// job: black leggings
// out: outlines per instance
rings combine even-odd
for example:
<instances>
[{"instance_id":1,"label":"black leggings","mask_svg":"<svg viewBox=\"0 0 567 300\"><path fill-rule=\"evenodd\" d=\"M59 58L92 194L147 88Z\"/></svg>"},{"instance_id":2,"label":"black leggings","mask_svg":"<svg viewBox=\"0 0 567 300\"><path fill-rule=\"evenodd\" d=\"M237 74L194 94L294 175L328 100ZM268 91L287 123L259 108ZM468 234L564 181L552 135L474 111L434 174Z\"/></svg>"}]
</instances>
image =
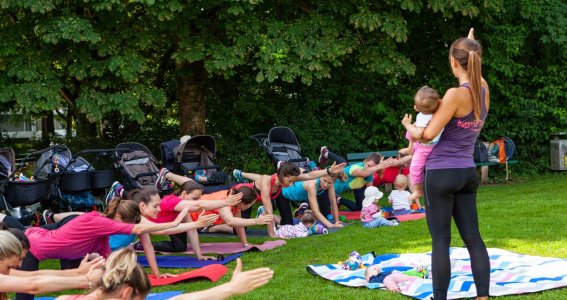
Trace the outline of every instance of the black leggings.
<instances>
[{"instance_id":1,"label":"black leggings","mask_svg":"<svg viewBox=\"0 0 567 300\"><path fill-rule=\"evenodd\" d=\"M286 199L281 193L276 199L276 206L280 213L281 218L280 225L293 225L293 217L290 200ZM325 192L317 196L317 203L318 201L319 210L324 217L331 213L331 205L329 201L328 191Z\"/></svg>"},{"instance_id":2,"label":"black leggings","mask_svg":"<svg viewBox=\"0 0 567 300\"><path fill-rule=\"evenodd\" d=\"M361 211L362 207L362 202L364 198L364 192L367 187L363 187L358 189L353 190L354 198L355 196L355 201L354 201L341 197L340 204L346 206L349 210L354 211ZM329 150L327 157L329 161L334 161L338 164L345 162L347 162L345 158L330 151ZM339 195L335 195L338 197Z\"/></svg>"},{"instance_id":3,"label":"black leggings","mask_svg":"<svg viewBox=\"0 0 567 300\"><path fill-rule=\"evenodd\" d=\"M424 185L425 206L427 223L432 240L432 273L434 300L446 299L451 276L451 267L449 251L451 239L451 217L453 217L459 233L469 252L473 276L478 296L489 296L490 266L487 250L479 231L476 203L476 197L479 184L478 176L475 168L462 168L458 169L439 169L426 171Z\"/></svg>"},{"instance_id":4,"label":"black leggings","mask_svg":"<svg viewBox=\"0 0 567 300\"><path fill-rule=\"evenodd\" d=\"M187 249L187 232L183 232L178 234L170 235L170 241L165 241L157 242L153 243L154 249L157 252L168 252L172 253L181 252L185 252Z\"/></svg>"}]
</instances>

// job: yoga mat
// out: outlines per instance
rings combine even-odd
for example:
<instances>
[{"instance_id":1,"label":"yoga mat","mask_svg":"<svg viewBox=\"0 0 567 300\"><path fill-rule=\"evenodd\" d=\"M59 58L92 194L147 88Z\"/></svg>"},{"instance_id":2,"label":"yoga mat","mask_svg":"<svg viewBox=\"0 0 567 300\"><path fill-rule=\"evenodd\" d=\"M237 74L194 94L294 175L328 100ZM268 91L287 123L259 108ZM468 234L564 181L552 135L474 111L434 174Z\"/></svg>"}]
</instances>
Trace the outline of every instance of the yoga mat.
<instances>
[{"instance_id":1,"label":"yoga mat","mask_svg":"<svg viewBox=\"0 0 567 300\"><path fill-rule=\"evenodd\" d=\"M524 255L496 248L488 248L491 268L490 296L497 296L530 293L567 286L567 259ZM469 255L466 248L450 248L451 268L451 281L448 292L448 299L472 298L476 297L476 289L472 275ZM335 264L327 265L309 265L306 271L342 285L353 287L366 287L372 289L383 288L383 284L375 283L368 284L364 279L365 268L354 271L342 270L340 265ZM418 266L431 265L431 253L424 254L387 254L375 257L371 254L367 254L362 257L364 265L379 264L385 272L394 270L403 271ZM429 299L433 296L432 291L432 283L430 279L415 278L415 280L400 284L401 294L418 299Z\"/></svg>"},{"instance_id":2,"label":"yoga mat","mask_svg":"<svg viewBox=\"0 0 567 300\"><path fill-rule=\"evenodd\" d=\"M249 237L268 237L268 235L267 231L265 227L261 228L248 228L246 231L246 235ZM208 233L209 232L202 233L200 232L199 234L206 237L232 237L234 238L239 237L235 234L231 233L224 233L220 232Z\"/></svg>"},{"instance_id":3,"label":"yoga mat","mask_svg":"<svg viewBox=\"0 0 567 300\"><path fill-rule=\"evenodd\" d=\"M181 291L166 291L168 292L154 293L150 293L146 298L146 300L166 300L184 293ZM53 297L35 297L35 300L54 300L57 298Z\"/></svg>"},{"instance_id":4,"label":"yoga mat","mask_svg":"<svg viewBox=\"0 0 567 300\"><path fill-rule=\"evenodd\" d=\"M237 258L243 254L241 253L237 253L226 257L222 260L206 260L200 261L193 257L189 256L156 256L157 263L159 267L164 268L199 268L210 265L217 264L221 264L223 265ZM145 267L149 267L146 256L138 256L138 263Z\"/></svg>"},{"instance_id":5,"label":"yoga mat","mask_svg":"<svg viewBox=\"0 0 567 300\"><path fill-rule=\"evenodd\" d=\"M223 254L229 254L243 252L250 250L264 251L273 249L285 245L287 241L281 240L277 240L273 241L266 241L262 244L259 245L251 244L245 247L239 242L232 242L210 243L200 243L201 252L204 254L210 253ZM195 254L190 244L188 244L186 253L191 254Z\"/></svg>"},{"instance_id":6,"label":"yoga mat","mask_svg":"<svg viewBox=\"0 0 567 300\"><path fill-rule=\"evenodd\" d=\"M212 265L205 266L201 268L180 274L176 277L166 278L156 278L153 274L149 276L152 287L172 284L184 281L191 279L200 278L205 278L215 282L219 280L223 276L227 273L228 269L224 265L218 264L210 264Z\"/></svg>"},{"instance_id":7,"label":"yoga mat","mask_svg":"<svg viewBox=\"0 0 567 300\"><path fill-rule=\"evenodd\" d=\"M166 291L168 292L154 293L150 293L146 298L146 300L166 300L179 295L183 294L183 292L181 291Z\"/></svg>"},{"instance_id":8,"label":"yoga mat","mask_svg":"<svg viewBox=\"0 0 567 300\"><path fill-rule=\"evenodd\" d=\"M411 214L395 216L392 216L398 219L398 221L403 222L422 219L423 218L425 218L425 213L415 213ZM344 216L349 220L360 220L360 211L341 211L340 210L339 215Z\"/></svg>"}]
</instances>

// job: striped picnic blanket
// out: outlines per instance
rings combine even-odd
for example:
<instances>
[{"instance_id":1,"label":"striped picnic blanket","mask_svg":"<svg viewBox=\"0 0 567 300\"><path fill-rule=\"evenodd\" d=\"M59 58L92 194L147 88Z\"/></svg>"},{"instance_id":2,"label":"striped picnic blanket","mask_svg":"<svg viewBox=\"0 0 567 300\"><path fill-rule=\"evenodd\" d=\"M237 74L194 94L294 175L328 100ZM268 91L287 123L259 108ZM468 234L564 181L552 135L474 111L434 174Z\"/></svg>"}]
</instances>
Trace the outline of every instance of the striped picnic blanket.
<instances>
[{"instance_id":1,"label":"striped picnic blanket","mask_svg":"<svg viewBox=\"0 0 567 300\"><path fill-rule=\"evenodd\" d=\"M530 293L567 286L567 259L524 255L496 248L489 248L491 271L490 295L495 296ZM476 290L471 271L469 254L466 248L450 248L452 275L447 298L454 299L476 297ZM372 289L383 288L383 284L377 283L367 284L364 278L365 269L359 269L355 271L344 271L339 264L329 264L327 265L308 265L307 270L311 273L345 286L356 287L366 287ZM405 271L417 266L431 265L431 254L384 254L376 257L371 253L362 256L363 264L367 266L375 264L379 264L385 272L394 270ZM418 299L428 299L433 296L431 280L417 278L413 281L400 284L401 294Z\"/></svg>"}]
</instances>

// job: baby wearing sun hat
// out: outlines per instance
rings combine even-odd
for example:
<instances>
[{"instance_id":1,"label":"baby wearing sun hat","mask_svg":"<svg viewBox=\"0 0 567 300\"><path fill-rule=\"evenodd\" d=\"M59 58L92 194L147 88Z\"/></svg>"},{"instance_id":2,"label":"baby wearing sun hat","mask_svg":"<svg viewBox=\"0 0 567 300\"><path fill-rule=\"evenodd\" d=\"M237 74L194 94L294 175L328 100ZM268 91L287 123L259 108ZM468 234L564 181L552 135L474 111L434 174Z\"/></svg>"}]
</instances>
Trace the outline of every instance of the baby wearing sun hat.
<instances>
[{"instance_id":1,"label":"baby wearing sun hat","mask_svg":"<svg viewBox=\"0 0 567 300\"><path fill-rule=\"evenodd\" d=\"M365 197L362 203L362 208L360 217L362 222L362 226L368 228L372 228L384 226L397 226L400 224L395 220L388 220L383 217L382 216L380 209L376 203L383 195L377 187L371 186L366 188L365 193L364 192Z\"/></svg>"}]
</instances>

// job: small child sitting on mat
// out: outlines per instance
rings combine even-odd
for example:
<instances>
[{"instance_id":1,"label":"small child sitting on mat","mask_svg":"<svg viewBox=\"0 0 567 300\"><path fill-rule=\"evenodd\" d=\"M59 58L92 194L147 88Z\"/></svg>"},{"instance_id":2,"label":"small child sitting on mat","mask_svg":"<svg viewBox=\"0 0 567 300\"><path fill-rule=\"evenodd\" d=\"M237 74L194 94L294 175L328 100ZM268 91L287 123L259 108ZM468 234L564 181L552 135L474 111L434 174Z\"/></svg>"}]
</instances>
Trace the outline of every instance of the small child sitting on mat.
<instances>
[{"instance_id":1,"label":"small child sitting on mat","mask_svg":"<svg viewBox=\"0 0 567 300\"><path fill-rule=\"evenodd\" d=\"M391 192L388 198L389 203L392 203L393 213L394 216L398 215L402 215L409 214L413 212L409 204L414 201L410 199L411 193L405 189L408 187L408 178L404 175L400 174L395 177L394 185L396 189Z\"/></svg>"},{"instance_id":2,"label":"small child sitting on mat","mask_svg":"<svg viewBox=\"0 0 567 300\"><path fill-rule=\"evenodd\" d=\"M360 216L362 222L362 226L366 228L373 228L383 226L398 226L399 224L397 220L388 220L382 216L381 211L376 203L383 195L376 187L372 186L367 187L364 193L365 197L362 203L362 208Z\"/></svg>"},{"instance_id":3,"label":"small child sitting on mat","mask_svg":"<svg viewBox=\"0 0 567 300\"><path fill-rule=\"evenodd\" d=\"M311 210L304 210L299 223L295 225L283 225L279 226L280 227L275 230L277 237L287 239L292 238L307 237L309 234L309 229L316 223L316 219Z\"/></svg>"}]
</instances>

